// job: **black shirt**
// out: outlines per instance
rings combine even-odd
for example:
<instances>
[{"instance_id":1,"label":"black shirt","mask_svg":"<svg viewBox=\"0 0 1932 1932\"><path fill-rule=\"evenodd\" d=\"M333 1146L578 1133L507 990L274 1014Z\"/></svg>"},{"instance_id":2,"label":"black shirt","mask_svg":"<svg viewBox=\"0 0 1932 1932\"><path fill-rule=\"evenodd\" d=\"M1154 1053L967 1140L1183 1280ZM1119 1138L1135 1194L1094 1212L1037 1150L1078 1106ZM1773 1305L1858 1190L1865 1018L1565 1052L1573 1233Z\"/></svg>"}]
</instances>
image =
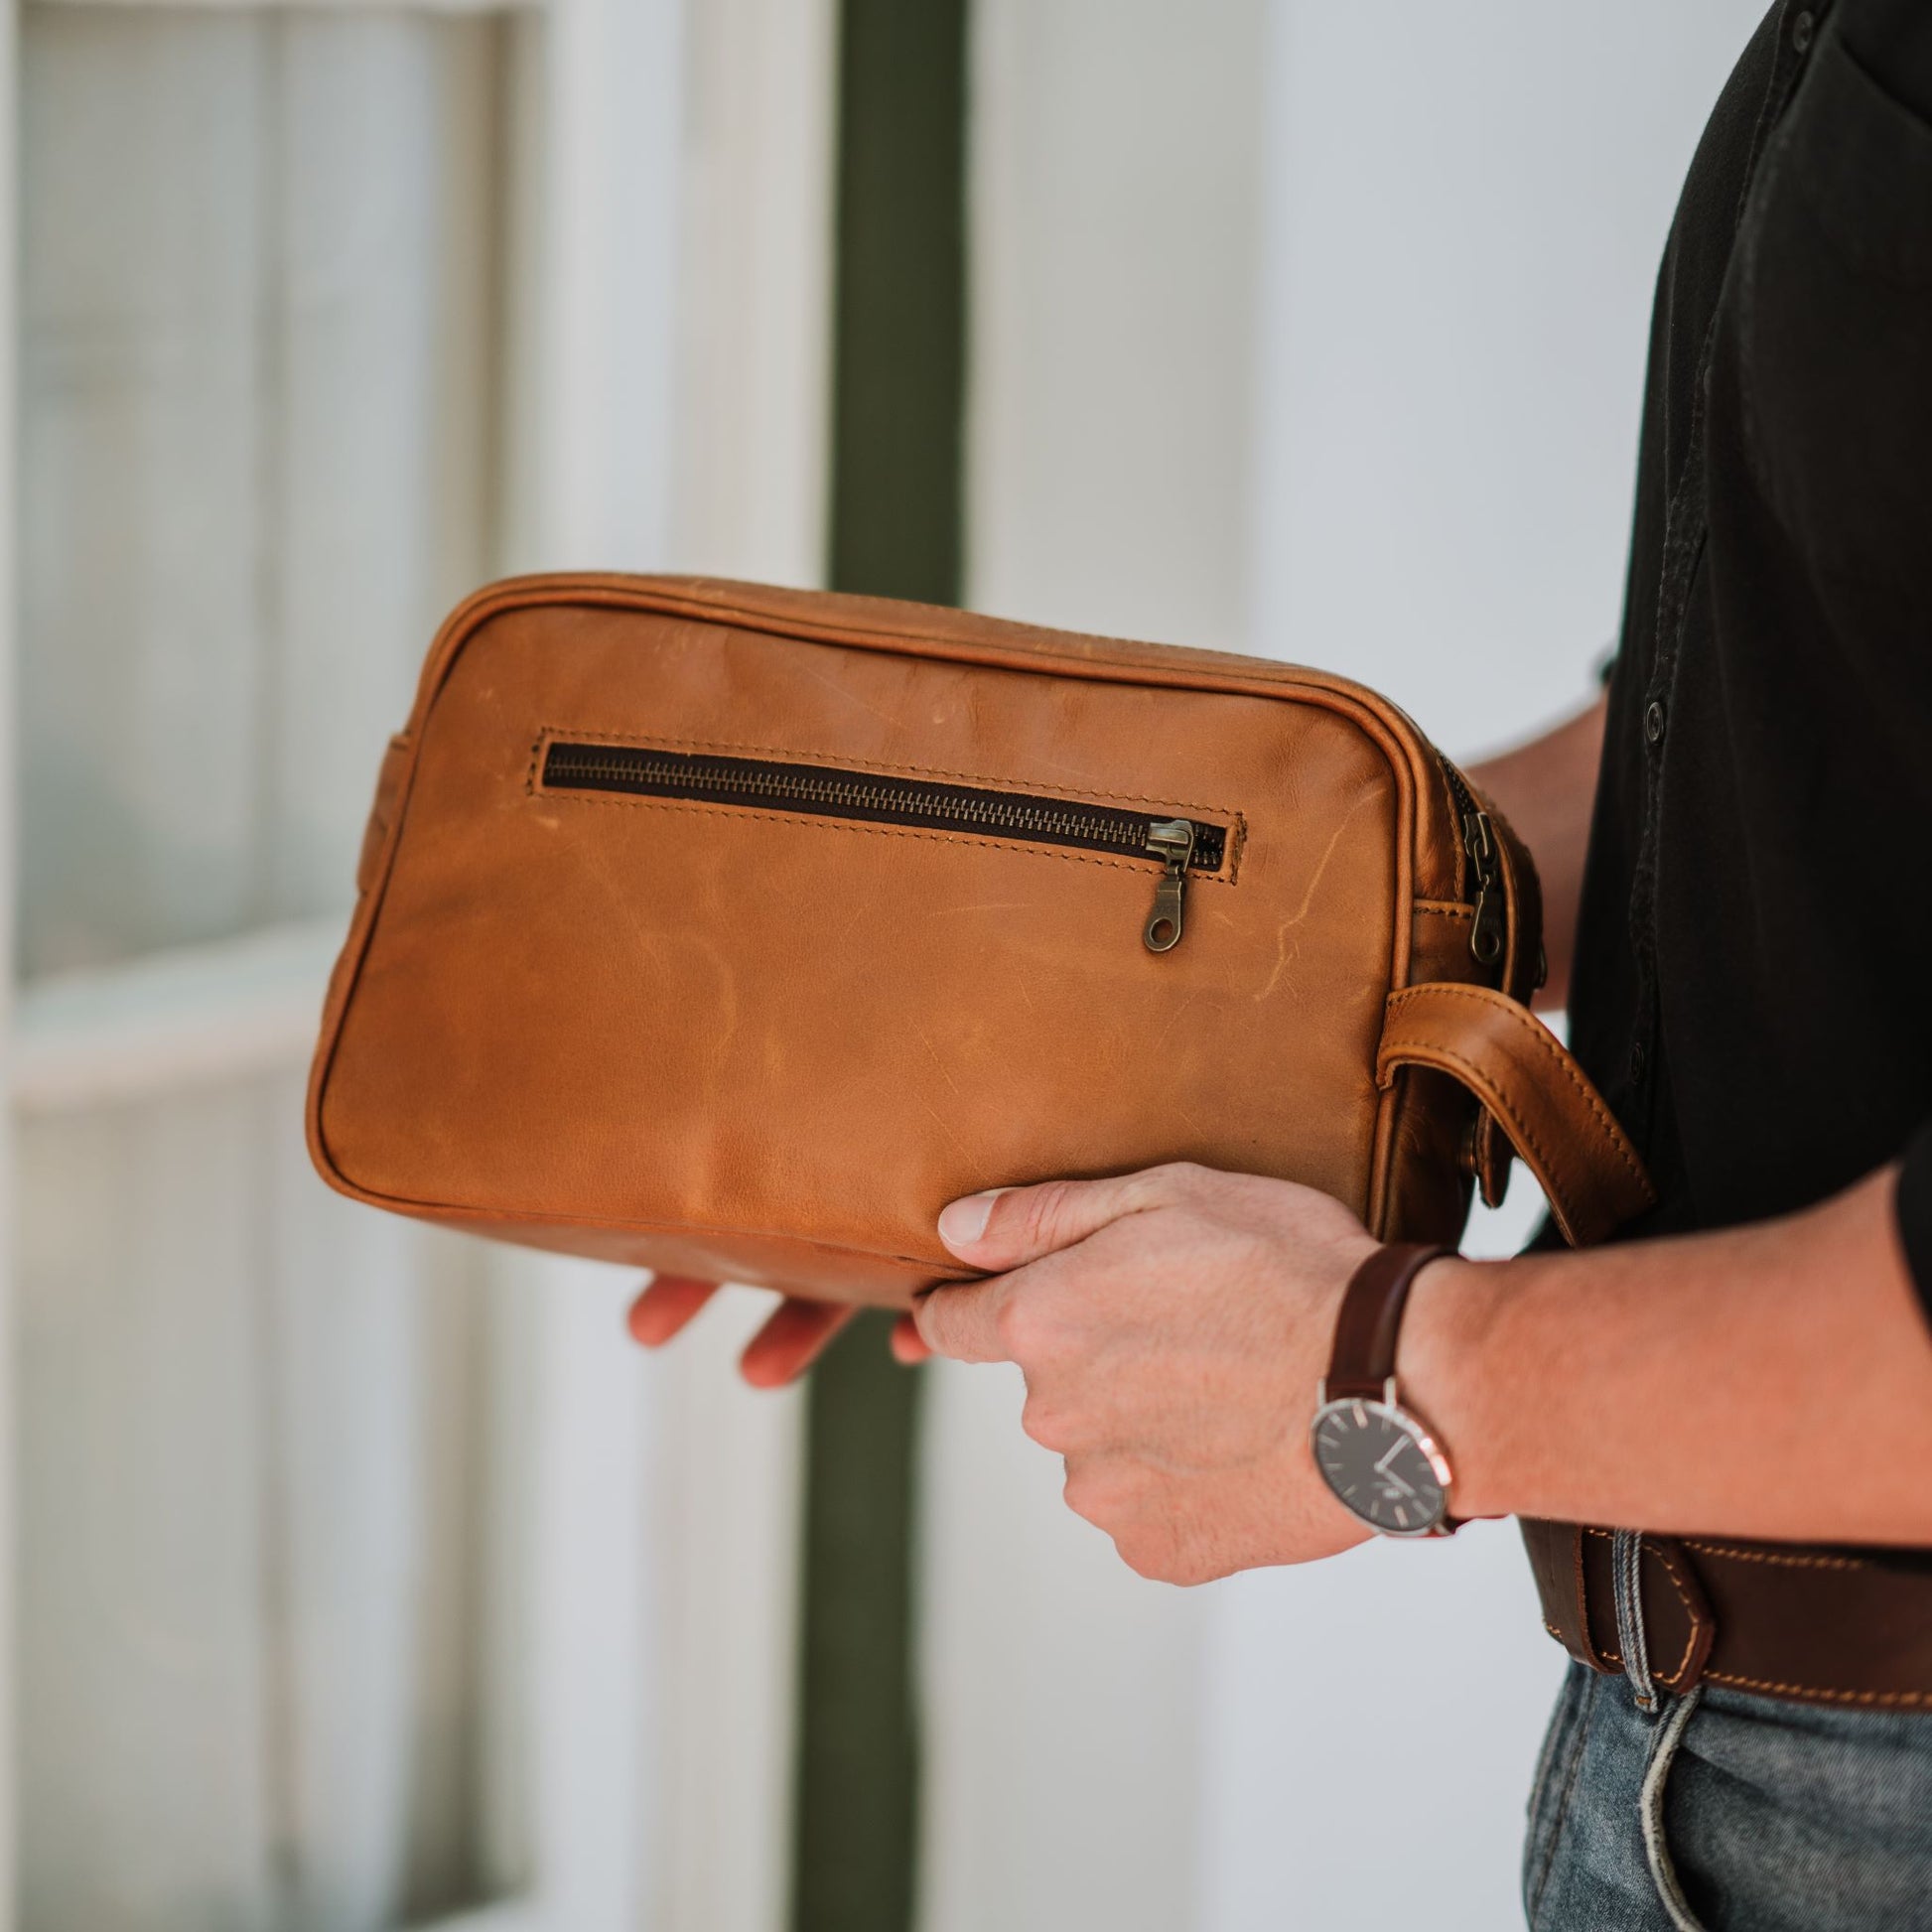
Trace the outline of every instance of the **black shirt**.
<instances>
[{"instance_id":1,"label":"black shirt","mask_svg":"<svg viewBox=\"0 0 1932 1932\"><path fill-rule=\"evenodd\" d=\"M1897 1209L1915 1279L1932 1312L1932 5L1925 0L1784 1L1760 25L1721 97L1694 160L1664 255L1654 315L1628 588L1584 892L1571 1012L1575 1048L1648 1157L1661 1201L1631 1236L1733 1224L1803 1207L1906 1153Z\"/></svg>"}]
</instances>

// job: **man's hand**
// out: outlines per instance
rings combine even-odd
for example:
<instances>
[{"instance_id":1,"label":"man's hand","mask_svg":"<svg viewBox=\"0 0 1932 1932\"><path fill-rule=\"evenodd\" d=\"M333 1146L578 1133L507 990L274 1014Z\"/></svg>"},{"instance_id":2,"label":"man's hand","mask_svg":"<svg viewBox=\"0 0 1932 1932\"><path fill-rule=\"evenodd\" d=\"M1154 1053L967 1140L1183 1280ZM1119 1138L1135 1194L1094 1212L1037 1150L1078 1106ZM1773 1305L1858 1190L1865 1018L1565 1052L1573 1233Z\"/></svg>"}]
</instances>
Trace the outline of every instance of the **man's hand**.
<instances>
[{"instance_id":1,"label":"man's hand","mask_svg":"<svg viewBox=\"0 0 1932 1932\"><path fill-rule=\"evenodd\" d=\"M747 1346L739 1364L742 1376L756 1388L778 1388L801 1377L858 1311L854 1308L786 1296ZM716 1294L718 1284L660 1274L638 1295L627 1313L630 1335L644 1347L661 1347L683 1331ZM901 1317L892 1332L891 1345L895 1357L907 1366L926 1358L929 1352L908 1317Z\"/></svg>"},{"instance_id":2,"label":"man's hand","mask_svg":"<svg viewBox=\"0 0 1932 1932\"><path fill-rule=\"evenodd\" d=\"M1173 1165L1115 1179L1052 1183L971 1196L945 1209L938 1230L949 1251L994 1279L930 1291L914 1314L919 1334L934 1353L969 1362L1016 1361L1029 1387L1022 1424L1035 1441L1065 1456L1067 1504L1109 1534L1126 1562L1145 1577L1181 1584L1332 1554L1365 1539L1367 1531L1332 1497L1313 1466L1308 1432L1343 1287L1376 1242L1350 1212L1320 1192L1285 1182Z\"/></svg>"}]
</instances>

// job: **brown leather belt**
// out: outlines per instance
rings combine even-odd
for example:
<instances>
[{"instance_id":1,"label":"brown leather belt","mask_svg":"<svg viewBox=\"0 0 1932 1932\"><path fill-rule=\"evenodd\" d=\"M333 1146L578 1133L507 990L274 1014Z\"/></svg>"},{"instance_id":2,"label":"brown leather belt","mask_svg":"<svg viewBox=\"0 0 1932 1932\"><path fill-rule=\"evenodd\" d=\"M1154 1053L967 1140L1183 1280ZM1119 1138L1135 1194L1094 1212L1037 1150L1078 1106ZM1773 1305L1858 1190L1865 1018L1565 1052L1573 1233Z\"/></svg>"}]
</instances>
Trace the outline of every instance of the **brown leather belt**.
<instances>
[{"instance_id":1,"label":"brown leather belt","mask_svg":"<svg viewBox=\"0 0 1932 1932\"><path fill-rule=\"evenodd\" d=\"M1634 1546L1637 1590L1650 1678L1679 1694L1701 1681L1795 1701L1875 1707L1932 1709L1932 1574L1884 1566L1845 1552L1718 1539L1642 1534ZM1619 1643L1613 1533L1605 1529L1525 1519L1521 1525L1548 1629L1577 1660L1603 1674L1627 1674Z\"/></svg>"}]
</instances>

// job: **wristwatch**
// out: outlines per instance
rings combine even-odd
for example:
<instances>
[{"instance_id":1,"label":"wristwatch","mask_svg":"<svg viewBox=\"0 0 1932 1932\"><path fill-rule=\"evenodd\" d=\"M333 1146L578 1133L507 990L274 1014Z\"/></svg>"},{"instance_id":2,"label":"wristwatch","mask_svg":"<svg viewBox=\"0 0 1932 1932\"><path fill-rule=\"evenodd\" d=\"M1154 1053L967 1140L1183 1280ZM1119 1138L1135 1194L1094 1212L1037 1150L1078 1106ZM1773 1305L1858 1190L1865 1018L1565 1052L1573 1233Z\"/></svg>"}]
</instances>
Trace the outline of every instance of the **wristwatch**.
<instances>
[{"instance_id":1,"label":"wristwatch","mask_svg":"<svg viewBox=\"0 0 1932 1932\"><path fill-rule=\"evenodd\" d=\"M1315 1465L1342 1505L1379 1534L1397 1537L1449 1536L1460 1525L1448 1511L1452 1481L1449 1460L1425 1424L1401 1403L1394 1369L1401 1317L1413 1280L1426 1265L1455 1251L1436 1245L1388 1245L1368 1257L1351 1277L1339 1305L1328 1371L1319 1385L1311 1435Z\"/></svg>"}]
</instances>

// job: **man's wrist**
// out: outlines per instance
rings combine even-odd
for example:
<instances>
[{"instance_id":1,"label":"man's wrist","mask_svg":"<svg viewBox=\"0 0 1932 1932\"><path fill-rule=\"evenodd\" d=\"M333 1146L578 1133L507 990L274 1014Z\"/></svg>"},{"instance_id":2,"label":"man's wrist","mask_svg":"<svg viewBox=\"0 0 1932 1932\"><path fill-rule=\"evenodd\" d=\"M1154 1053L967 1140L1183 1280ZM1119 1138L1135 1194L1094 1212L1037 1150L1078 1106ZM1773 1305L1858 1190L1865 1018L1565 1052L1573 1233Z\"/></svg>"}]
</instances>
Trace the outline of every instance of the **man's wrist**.
<instances>
[{"instance_id":1,"label":"man's wrist","mask_svg":"<svg viewBox=\"0 0 1932 1932\"><path fill-rule=\"evenodd\" d=\"M1396 1368L1404 1405L1423 1418L1444 1449L1454 1474L1450 1508L1459 1519L1511 1514L1489 1403L1484 1367L1495 1358L1491 1343L1512 1295L1511 1278L1519 1264L1507 1262L1473 1262L1455 1255L1430 1263L1414 1282L1400 1336Z\"/></svg>"}]
</instances>

